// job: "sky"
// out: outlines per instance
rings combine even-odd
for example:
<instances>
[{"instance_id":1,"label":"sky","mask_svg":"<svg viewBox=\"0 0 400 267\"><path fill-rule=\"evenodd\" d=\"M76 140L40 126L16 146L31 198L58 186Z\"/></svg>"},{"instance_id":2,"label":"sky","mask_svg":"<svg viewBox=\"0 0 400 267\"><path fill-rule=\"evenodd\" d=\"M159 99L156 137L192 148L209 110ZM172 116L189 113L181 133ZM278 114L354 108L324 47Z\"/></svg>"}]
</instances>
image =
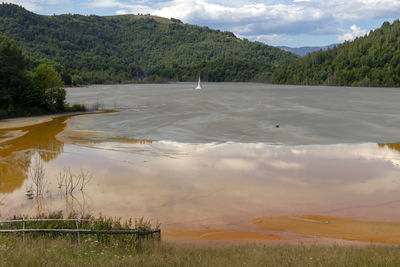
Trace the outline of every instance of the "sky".
<instances>
[{"instance_id":1,"label":"sky","mask_svg":"<svg viewBox=\"0 0 400 267\"><path fill-rule=\"evenodd\" d=\"M369 33L369 31L380 27L384 21L392 22L400 17L400 0L251 0L247 1L241 0L102 0L98 1L90 0L68 0L64 1L52 0L10 0L6 2L18 4L33 12L44 15L63 14L67 13L88 15L92 14L99 15L134 14L141 13L179 19L185 23L200 25L215 29L230 31L240 38L246 38L253 41L259 41L270 45L295 47L308 46L321 46L344 42Z\"/></svg>"}]
</instances>

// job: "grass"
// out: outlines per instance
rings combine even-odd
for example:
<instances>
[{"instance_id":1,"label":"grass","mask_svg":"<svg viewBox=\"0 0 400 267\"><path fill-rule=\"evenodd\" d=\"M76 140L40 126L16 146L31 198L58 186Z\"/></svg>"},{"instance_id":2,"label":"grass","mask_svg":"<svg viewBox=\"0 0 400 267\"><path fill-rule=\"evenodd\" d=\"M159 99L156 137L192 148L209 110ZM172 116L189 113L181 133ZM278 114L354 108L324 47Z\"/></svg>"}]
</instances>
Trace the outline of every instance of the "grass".
<instances>
[{"instance_id":1,"label":"grass","mask_svg":"<svg viewBox=\"0 0 400 267\"><path fill-rule=\"evenodd\" d=\"M335 246L276 246L255 244L239 245L193 244L178 244L162 242L148 241L139 242L135 247L112 243L102 243L95 240L87 239L79 245L66 239L30 238L24 241L18 237L1 235L0 240L0 266L117 266L400 266L400 246L392 246L343 247Z\"/></svg>"},{"instance_id":2,"label":"grass","mask_svg":"<svg viewBox=\"0 0 400 267\"><path fill-rule=\"evenodd\" d=\"M24 225L26 229L77 229L77 223L75 219L80 219L79 224L79 229L98 230L137 230L141 232L151 231L159 229L159 225L153 227L150 222L142 218L133 220L131 219L121 222L120 218L105 217L101 215L97 217L90 215L79 216L76 214L70 214L66 219L74 219L73 221L61 221L57 219L65 219L62 212L56 212L45 215L41 215L30 219L49 219L52 221L41 221L15 222L8 222L0 223L0 229L23 229ZM122 246L133 248L140 246L143 241L156 241L160 240L160 235L156 233L149 235L123 234L125 235L111 235L100 233L95 234L81 234L79 241L86 242L94 242L100 244L124 247ZM15 233L11 234L16 240L27 237L33 240L52 240L65 240L74 242L78 242L77 233L66 233L52 232L50 233L25 233L25 236L21 233ZM25 216L14 216L11 220L21 220ZM11 233L1 234L6 238Z\"/></svg>"},{"instance_id":3,"label":"grass","mask_svg":"<svg viewBox=\"0 0 400 267\"><path fill-rule=\"evenodd\" d=\"M66 105L65 106L65 112L84 112L88 110L86 106L82 104L74 104L72 105L68 104Z\"/></svg>"},{"instance_id":4,"label":"grass","mask_svg":"<svg viewBox=\"0 0 400 267\"><path fill-rule=\"evenodd\" d=\"M19 234L0 234L0 266L157 266L400 266L400 246L381 246L371 245L363 247L351 246L299 246L260 244L208 243L186 244L160 241L156 238L143 238L137 239L113 237L111 238L88 235L81 236L81 243L77 242L75 235L25 235L25 239ZM147 230L155 228L148 222L142 219L134 221L130 220L122 222L118 219L109 218L101 216L95 217L88 215L84 218L91 219L81 228L102 229L136 229ZM46 225L40 225L41 228L75 228L68 222L47 222ZM39 217L44 218L63 218L62 213L54 213ZM36 226L26 223L27 228L33 228ZM20 228L21 225L14 224L11 228ZM1 228L10 228L3 224ZM76 214L68 217L77 218Z\"/></svg>"}]
</instances>

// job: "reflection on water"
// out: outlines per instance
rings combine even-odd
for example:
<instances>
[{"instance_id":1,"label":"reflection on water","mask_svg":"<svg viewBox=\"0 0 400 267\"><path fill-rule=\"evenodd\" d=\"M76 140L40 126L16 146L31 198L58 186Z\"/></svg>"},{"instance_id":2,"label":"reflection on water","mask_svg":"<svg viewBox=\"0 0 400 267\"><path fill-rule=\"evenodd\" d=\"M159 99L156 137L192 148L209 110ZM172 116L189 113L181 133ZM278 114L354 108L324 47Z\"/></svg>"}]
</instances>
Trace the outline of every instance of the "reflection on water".
<instances>
[{"instance_id":1,"label":"reflection on water","mask_svg":"<svg viewBox=\"0 0 400 267\"><path fill-rule=\"evenodd\" d=\"M188 144L173 142L126 142L122 140L88 143L84 145L63 144L54 137L65 127L65 118L61 117L44 124L22 129L26 134L14 140L1 143L2 179L0 202L5 203L0 209L1 216L35 212L36 204L25 197L23 183L27 184L27 171L31 166L32 150L40 146L40 156L46 163L46 177L49 182L49 190L43 197L40 211L53 211L57 210L99 213L126 218L143 216L153 221L160 221L163 228L212 228L253 229L249 221L253 218L265 216L315 214L383 221L400 221L400 165L400 154L395 145L360 144L350 145L276 146L259 143ZM67 167L77 175L81 170L88 171L93 177L87 188L66 195L58 186L57 176L62 169Z\"/></svg>"},{"instance_id":2,"label":"reflection on water","mask_svg":"<svg viewBox=\"0 0 400 267\"><path fill-rule=\"evenodd\" d=\"M400 152L400 143L394 143L392 144L379 144L379 147L387 147L389 148Z\"/></svg>"},{"instance_id":3,"label":"reflection on water","mask_svg":"<svg viewBox=\"0 0 400 267\"><path fill-rule=\"evenodd\" d=\"M49 162L63 152L63 143L56 139L56 135L62 131L66 125L65 120L69 117L63 116L47 122L31 126L14 129L4 129L0 130L0 133L4 135L9 132L20 131L18 132L26 133L17 138L5 141L0 143L0 193L10 193L21 187L25 179L27 179L27 173L33 152L37 150L40 151L40 156L45 162Z\"/></svg>"}]
</instances>

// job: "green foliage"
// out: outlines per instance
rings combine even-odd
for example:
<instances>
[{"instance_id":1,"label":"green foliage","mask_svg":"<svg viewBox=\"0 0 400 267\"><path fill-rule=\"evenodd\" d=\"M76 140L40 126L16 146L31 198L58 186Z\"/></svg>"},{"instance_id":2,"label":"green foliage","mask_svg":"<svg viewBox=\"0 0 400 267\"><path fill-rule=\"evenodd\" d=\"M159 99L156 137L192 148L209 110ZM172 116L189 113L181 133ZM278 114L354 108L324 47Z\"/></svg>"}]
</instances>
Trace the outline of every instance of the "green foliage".
<instances>
[{"instance_id":1,"label":"green foliage","mask_svg":"<svg viewBox=\"0 0 400 267\"><path fill-rule=\"evenodd\" d=\"M204 27L184 24L174 18L170 20L158 17L138 15L113 16L109 17L73 15L41 16L27 11L21 7L11 4L2 4L0 8L0 32L13 39L29 57L29 65L33 68L42 62L51 66L61 74L65 84L120 82L127 80L143 81L145 79L151 81L176 80L184 81L197 79L200 73L204 81L246 81L266 73L271 72L278 66L285 66L297 59L295 55L271 46L236 38L233 33L214 30Z\"/></svg>"},{"instance_id":2,"label":"green foliage","mask_svg":"<svg viewBox=\"0 0 400 267\"><path fill-rule=\"evenodd\" d=\"M372 31L366 36L358 38L351 42L346 42L326 51L319 51L311 53L300 59L286 68L283 67L276 70L274 74L274 81L277 83L313 85L321 84L326 85L357 86L400 86L400 21L396 20L392 24L385 22L380 29Z\"/></svg>"},{"instance_id":3,"label":"green foliage","mask_svg":"<svg viewBox=\"0 0 400 267\"><path fill-rule=\"evenodd\" d=\"M17 47L13 41L5 37L0 35L0 109L5 113L13 113L18 107L18 103L24 103L27 96L26 87L29 87L29 78L26 71L25 60L21 50L17 48Z\"/></svg>"},{"instance_id":4,"label":"green foliage","mask_svg":"<svg viewBox=\"0 0 400 267\"><path fill-rule=\"evenodd\" d=\"M61 77L55 70L43 64L39 66L34 74L27 72L27 62L21 50L16 46L14 41L0 35L0 119L4 117L38 114L53 112L64 111L65 107L65 98L66 94L64 89L62 88L63 84Z\"/></svg>"},{"instance_id":5,"label":"green foliage","mask_svg":"<svg viewBox=\"0 0 400 267\"><path fill-rule=\"evenodd\" d=\"M33 77L33 82L36 87L44 98L45 100L46 109L52 111L62 111L65 106L65 102L66 92L64 88L63 89L64 83L62 80L61 75L52 68L44 64L38 66Z\"/></svg>"},{"instance_id":6,"label":"green foliage","mask_svg":"<svg viewBox=\"0 0 400 267\"><path fill-rule=\"evenodd\" d=\"M66 112L83 112L87 111L87 109L85 105L79 104L73 104L72 106L66 105L65 104L65 108L64 106Z\"/></svg>"},{"instance_id":7,"label":"green foliage","mask_svg":"<svg viewBox=\"0 0 400 267\"><path fill-rule=\"evenodd\" d=\"M75 213L69 214L66 218L60 210L59 212L54 212L47 214L42 214L30 219L78 219L82 220L79 227L81 229L104 230L123 230L132 229L133 225L135 230L146 231L151 231L149 230L160 229L158 224L154 229L151 223L143 218L133 220L129 219L122 222L120 218L106 217L100 214L98 217L88 214L80 216ZM33 221L29 222L25 222L25 228L30 229L76 229L76 225L75 221L53 221L43 221L39 222ZM0 229L22 229L24 223L20 222L9 224L0 224ZM9 220L20 220L24 218L26 219L31 218L28 216L15 216Z\"/></svg>"},{"instance_id":8,"label":"green foliage","mask_svg":"<svg viewBox=\"0 0 400 267\"><path fill-rule=\"evenodd\" d=\"M156 230L160 229L158 224L154 228L151 223L142 218L136 219L134 225L132 219L130 219L123 221L119 218L104 217L100 214L97 218L89 214L80 216L76 214L69 214L65 219L79 219L78 225L79 229L100 230L137 230L143 232ZM0 224L0 229L23 229L24 226L27 229L77 229L77 224L75 220L65 221L67 220L53 220L56 219L64 219L64 216L62 212L55 212L45 215L43 214L31 219L51 219L48 221L35 221L6 223ZM135 236L131 234L127 235L88 234L84 234L81 238L85 243L85 240L96 240L96 242L107 243L113 242L113 244L132 245L138 246L138 241L143 239L150 240L158 240L158 234L151 235ZM24 235L33 238L45 237L55 239L68 239L75 240L77 234L45 233L30 233ZM26 219L29 217L19 216L15 216L10 220L20 220L24 218ZM16 236L21 237L21 232Z\"/></svg>"}]
</instances>

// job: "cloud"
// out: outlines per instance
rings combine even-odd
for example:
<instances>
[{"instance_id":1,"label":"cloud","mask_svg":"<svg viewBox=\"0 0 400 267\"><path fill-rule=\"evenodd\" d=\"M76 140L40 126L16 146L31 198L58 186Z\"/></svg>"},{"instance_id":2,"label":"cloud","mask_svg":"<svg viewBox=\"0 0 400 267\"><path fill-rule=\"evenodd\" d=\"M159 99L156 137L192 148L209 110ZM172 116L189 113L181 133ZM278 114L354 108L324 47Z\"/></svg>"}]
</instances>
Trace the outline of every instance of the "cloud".
<instances>
[{"instance_id":1,"label":"cloud","mask_svg":"<svg viewBox=\"0 0 400 267\"><path fill-rule=\"evenodd\" d=\"M53 9L55 7L64 7L70 4L72 0L57 1L59 0L7 0L6 2L19 5L24 7L26 9L34 12L38 11L49 10Z\"/></svg>"},{"instance_id":2,"label":"cloud","mask_svg":"<svg viewBox=\"0 0 400 267\"><path fill-rule=\"evenodd\" d=\"M296 162L289 162L278 160L274 160L276 161L271 161L267 163L266 164L272 167L279 169L285 169L290 170L303 169L304 167L304 165Z\"/></svg>"},{"instance_id":3,"label":"cloud","mask_svg":"<svg viewBox=\"0 0 400 267\"><path fill-rule=\"evenodd\" d=\"M148 13L169 18L173 17L181 20L186 23L208 26L212 28L231 31L238 35L254 40L277 42L283 42L289 38L295 40L295 36L303 35L326 36L340 36L339 40L349 40L363 33L362 29L352 29L344 31L343 27L350 25L365 25L370 20L389 20L397 18L400 11L400 0L332 0L328 1L322 0L203 0L101 0L83 0L79 2L75 0L70 0L76 4L84 4L90 9L111 11L117 14L127 14ZM58 2L54 0L15 0L11 2L20 4L31 10L35 11L51 2ZM64 3L66 1L58 1Z\"/></svg>"},{"instance_id":4,"label":"cloud","mask_svg":"<svg viewBox=\"0 0 400 267\"><path fill-rule=\"evenodd\" d=\"M364 29L362 29L355 24L351 26L349 30L345 31L342 35L338 36L338 40L341 41L351 41L360 36L362 36L366 34L368 32Z\"/></svg>"},{"instance_id":5,"label":"cloud","mask_svg":"<svg viewBox=\"0 0 400 267\"><path fill-rule=\"evenodd\" d=\"M168 17L176 17L188 22L203 25L205 24L220 28L231 30L239 34L244 34L248 35L264 33L267 34L273 34L292 33L300 29L293 30L295 25L300 21L307 25L303 30L310 29L312 24L323 21L326 17L323 11L313 8L305 8L300 6L292 5L278 4L268 5L264 3L251 3L240 6L228 5L223 5L217 1L189 0L176 0L171 2L170 6L162 8L156 11L157 15Z\"/></svg>"},{"instance_id":6,"label":"cloud","mask_svg":"<svg viewBox=\"0 0 400 267\"><path fill-rule=\"evenodd\" d=\"M358 0L350 1L334 0L332 1L328 1L323 7L331 9L332 13L335 13L335 16L338 21L347 20L362 20L382 18L397 18L400 11L400 1L396 0Z\"/></svg>"},{"instance_id":7,"label":"cloud","mask_svg":"<svg viewBox=\"0 0 400 267\"><path fill-rule=\"evenodd\" d=\"M111 0L102 0L98 1L94 1L90 4L93 6L102 8L117 7L124 7L124 4L117 1Z\"/></svg>"},{"instance_id":8,"label":"cloud","mask_svg":"<svg viewBox=\"0 0 400 267\"><path fill-rule=\"evenodd\" d=\"M305 6L293 4L284 4L280 3L268 4L264 2L256 1L251 2L238 0L229 1L219 0L174 0L150 5L150 3L126 2L111 0L91 1L91 6L99 8L118 8L117 14L134 13L149 13L160 16L170 18L178 18L185 22L200 25L205 25L218 29L234 31L235 33L249 36L264 33L264 35L299 33L300 32L305 33L319 30L318 25L325 25L334 20L331 16L321 9ZM303 27L298 27L300 22Z\"/></svg>"},{"instance_id":9,"label":"cloud","mask_svg":"<svg viewBox=\"0 0 400 267\"><path fill-rule=\"evenodd\" d=\"M363 30L353 29L344 33L339 27L347 20L372 19L391 15L396 16L400 11L400 0L356 0L352 1L334 0L329 1L315 0L269 1L256 0L252 1L234 0L175 0L159 2L147 1L102 0L91 2L94 7L118 8L117 14L136 13L148 13L169 18L174 17L188 23L208 26L224 30L228 30L251 39L262 40L286 40L282 36L305 34L323 35L330 34L341 35L339 40L347 40L363 34Z\"/></svg>"},{"instance_id":10,"label":"cloud","mask_svg":"<svg viewBox=\"0 0 400 267\"><path fill-rule=\"evenodd\" d=\"M237 35L237 37L244 39L242 38L246 38L255 41L257 41L265 43L288 43L294 40L293 39L293 38L287 35L282 34L261 34L259 35L253 35L247 36Z\"/></svg>"},{"instance_id":11,"label":"cloud","mask_svg":"<svg viewBox=\"0 0 400 267\"><path fill-rule=\"evenodd\" d=\"M29 10L34 11L38 10L38 5L36 4L40 1L21 0L9 0L8 3L12 3L15 4L20 5Z\"/></svg>"},{"instance_id":12,"label":"cloud","mask_svg":"<svg viewBox=\"0 0 400 267\"><path fill-rule=\"evenodd\" d=\"M102 0L98 1L92 1L89 5L96 8L115 8L119 9L115 12L118 15L128 14L145 13L155 14L158 10L153 8L147 5L146 6L147 2L146 0L141 0L133 2L135 3L129 2L118 1L112 0Z\"/></svg>"}]
</instances>

